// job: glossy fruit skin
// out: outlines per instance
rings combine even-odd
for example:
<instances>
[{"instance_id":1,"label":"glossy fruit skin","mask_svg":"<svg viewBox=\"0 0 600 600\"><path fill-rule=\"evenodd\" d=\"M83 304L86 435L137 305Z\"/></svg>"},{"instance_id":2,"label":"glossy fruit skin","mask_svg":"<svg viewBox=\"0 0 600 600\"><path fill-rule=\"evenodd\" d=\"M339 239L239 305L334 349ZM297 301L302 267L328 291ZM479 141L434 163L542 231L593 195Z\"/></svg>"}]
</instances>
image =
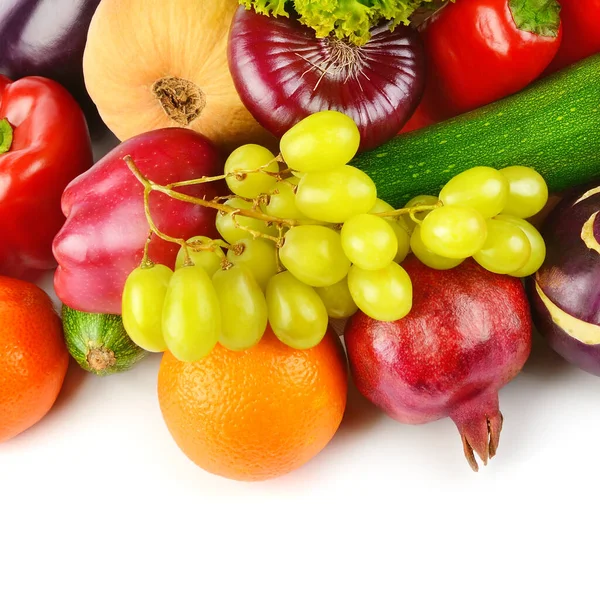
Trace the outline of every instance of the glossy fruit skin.
<instances>
[{"instance_id":1,"label":"glossy fruit skin","mask_svg":"<svg viewBox=\"0 0 600 600\"><path fill-rule=\"evenodd\" d=\"M183 247L181 247L177 254L175 268L178 269L184 266L186 260L188 255L193 264L197 266L201 266L207 273L210 277L221 267L221 263L225 256L222 247L215 247L214 250L194 250L189 247L187 255ZM210 244L212 240L205 236L195 236L187 240L189 242L199 242L204 245Z\"/></svg>"},{"instance_id":2,"label":"glossy fruit skin","mask_svg":"<svg viewBox=\"0 0 600 600\"><path fill-rule=\"evenodd\" d=\"M227 258L233 265L244 265L250 270L256 281L264 292L271 277L277 274L278 268L276 251L274 243L269 240L258 238L244 237L236 242L235 246L227 251Z\"/></svg>"},{"instance_id":3,"label":"glossy fruit skin","mask_svg":"<svg viewBox=\"0 0 600 600\"><path fill-rule=\"evenodd\" d=\"M259 194L267 192L276 181L269 173L279 173L279 163L275 160L275 156L266 148L256 144L246 144L235 149L226 160L224 168L224 174L232 173L236 171L251 170L262 168L268 173L249 173L240 181L232 174L225 179L229 188L236 195L251 199L256 198Z\"/></svg>"},{"instance_id":4,"label":"glossy fruit skin","mask_svg":"<svg viewBox=\"0 0 600 600\"><path fill-rule=\"evenodd\" d=\"M69 355L64 340L61 322L48 295L36 286L30 283L0 276L0 442L6 441L26 430L43 418L53 405L60 391L69 364Z\"/></svg>"},{"instance_id":5,"label":"glossy fruit skin","mask_svg":"<svg viewBox=\"0 0 600 600\"><path fill-rule=\"evenodd\" d=\"M84 110L90 124L97 130L102 128L98 113L86 90L83 78L82 61L89 24L100 0L3 0L0 4L0 73L14 79L30 76L43 76L60 83L71 93Z\"/></svg>"},{"instance_id":6,"label":"glossy fruit skin","mask_svg":"<svg viewBox=\"0 0 600 600\"><path fill-rule=\"evenodd\" d=\"M9 150L0 154L0 240L0 274L21 278L30 278L56 265L52 252L52 241L64 222L60 204L63 191L70 181L91 167L93 159L90 138L83 113L69 93L57 83L41 77L27 77L13 82L0 74L0 120L7 119L13 130L13 141Z\"/></svg>"},{"instance_id":7,"label":"glossy fruit skin","mask_svg":"<svg viewBox=\"0 0 600 600\"><path fill-rule=\"evenodd\" d=\"M291 19L266 17L240 7L234 16L229 39L229 63L235 86L244 104L262 126L279 137L305 116L323 110L337 110L353 118L361 132L361 150L378 146L395 135L410 116L418 104L424 85L424 61L422 48L417 32L401 24L391 33L385 23L372 29L371 40L361 48L355 66L329 70L325 75L319 67L329 63L342 42L316 37L312 30Z\"/></svg>"},{"instance_id":8,"label":"glossy fruit skin","mask_svg":"<svg viewBox=\"0 0 600 600\"><path fill-rule=\"evenodd\" d=\"M169 351L180 360L189 362L199 360L209 354L217 343L221 332L221 320L219 300L211 279L200 266L187 266L176 271L171 278L166 292L162 314L162 332Z\"/></svg>"},{"instance_id":9,"label":"glossy fruit skin","mask_svg":"<svg viewBox=\"0 0 600 600\"><path fill-rule=\"evenodd\" d=\"M413 230L410 240L410 246L413 253L422 263L434 269L443 270L451 269L459 265L464 259L459 258L459 259L444 257L436 254L429 249L423 242L421 237L420 226L416 226Z\"/></svg>"},{"instance_id":10,"label":"glossy fruit skin","mask_svg":"<svg viewBox=\"0 0 600 600\"><path fill-rule=\"evenodd\" d=\"M403 264L412 279L414 292L412 311L400 321L387 323L376 321L359 312L350 318L345 329L345 340L354 380L360 392L394 419L409 424L418 424L449 417L455 422L465 443L465 452L471 465L476 468L473 449L485 463L495 452L498 443L502 419L498 406L498 390L516 376L526 361L531 349L531 320L526 296L520 280L487 272L470 259L450 271L439 271L426 267L414 257L409 257Z\"/></svg>"},{"instance_id":11,"label":"glossy fruit skin","mask_svg":"<svg viewBox=\"0 0 600 600\"><path fill-rule=\"evenodd\" d=\"M345 319L355 313L358 309L350 293L348 285L348 279L346 278L331 286L314 288L321 299L327 311L328 317L336 319Z\"/></svg>"},{"instance_id":12,"label":"glossy fruit skin","mask_svg":"<svg viewBox=\"0 0 600 600\"><path fill-rule=\"evenodd\" d=\"M122 316L124 328L129 336L137 345L150 352L164 352L167 348L162 328L162 322L165 299L169 285L173 275L173 271L164 265L155 264L151 266L144 265L136 268L128 276L125 283L122 296Z\"/></svg>"},{"instance_id":13,"label":"glossy fruit skin","mask_svg":"<svg viewBox=\"0 0 600 600\"><path fill-rule=\"evenodd\" d=\"M250 234L246 229L272 235L276 235L276 229L268 224L268 222L262 220L236 214L235 218L231 213L219 211L216 216L216 227L221 237L231 244L235 244L252 234ZM254 206L251 201L238 197L226 200L225 204L234 208L252 211Z\"/></svg>"},{"instance_id":14,"label":"glossy fruit skin","mask_svg":"<svg viewBox=\"0 0 600 600\"><path fill-rule=\"evenodd\" d=\"M168 351L163 357L158 376L158 394L161 411L170 432L180 449L200 467L211 473L232 479L246 481L259 481L281 476L303 465L321 451L332 438L341 421L346 406L347 378L345 357L337 336L330 330L320 344L309 350L295 350L280 342L269 328L256 346L241 352L228 351L219 344L204 360L193 363L178 362Z\"/></svg>"},{"instance_id":15,"label":"glossy fruit skin","mask_svg":"<svg viewBox=\"0 0 600 600\"><path fill-rule=\"evenodd\" d=\"M542 265L545 259L546 253L545 243L539 231L529 222L514 216L502 214L495 217L496 220L503 221L515 225L521 229L528 239L530 246L530 256L525 265L516 271L509 273L514 277L526 277L535 273Z\"/></svg>"},{"instance_id":16,"label":"glossy fruit skin","mask_svg":"<svg viewBox=\"0 0 600 600\"><path fill-rule=\"evenodd\" d=\"M546 72L551 73L594 54L600 53L600 0L560 0L561 10L561 19L563 26L563 38L557 53Z\"/></svg>"},{"instance_id":17,"label":"glossy fruit skin","mask_svg":"<svg viewBox=\"0 0 600 600\"><path fill-rule=\"evenodd\" d=\"M568 361L580 368L595 375L600 376L600 270L600 187L583 187L568 193L549 215L541 231L546 243L547 253L544 263L537 273L526 281L535 325L551 347ZM572 329L573 323L565 323L555 316L561 311L574 319L581 329L578 333ZM547 298L548 304L542 300L542 295Z\"/></svg>"},{"instance_id":18,"label":"glossy fruit skin","mask_svg":"<svg viewBox=\"0 0 600 600\"><path fill-rule=\"evenodd\" d=\"M287 345L298 350L309 349L317 345L326 334L328 325L328 315L324 304L314 288L298 280L288 271L283 271L272 278L267 286L266 295L269 323L275 335Z\"/></svg>"},{"instance_id":19,"label":"glossy fruit skin","mask_svg":"<svg viewBox=\"0 0 600 600\"><path fill-rule=\"evenodd\" d=\"M512 274L525 266L531 256L531 246L528 237L522 229L512 223L495 219L490 219L486 222L487 234L486 241L481 249L473 255L474 260L488 270L498 274Z\"/></svg>"},{"instance_id":20,"label":"glossy fruit skin","mask_svg":"<svg viewBox=\"0 0 600 600\"><path fill-rule=\"evenodd\" d=\"M285 132L280 141L280 148L283 159L291 171L304 173L325 171L337 168L347 164L356 154L360 145L360 132L354 120L340 111L326 110L308 115Z\"/></svg>"},{"instance_id":21,"label":"glossy fruit skin","mask_svg":"<svg viewBox=\"0 0 600 600\"><path fill-rule=\"evenodd\" d=\"M501 214L513 215L525 219L533 216L539 213L547 203L549 194L548 187L542 176L534 170L528 167L518 166L511 166L500 170L500 172L507 180L509 184L508 200Z\"/></svg>"},{"instance_id":22,"label":"glossy fruit skin","mask_svg":"<svg viewBox=\"0 0 600 600\"><path fill-rule=\"evenodd\" d=\"M128 274L140 264L149 230L144 211L142 186L122 159L129 154L149 179L162 184L222 173L223 163L214 145L200 134L182 128L169 128L141 134L121 144L68 186L62 197L62 209L67 220L53 242L53 252L59 264L54 281L56 292L63 302L74 309L89 312L120 314L122 291ZM198 235L217 237L214 210L171 199L157 192L151 192L150 207L155 223L162 232L186 239ZM154 236L150 244L149 258L154 262L174 267L179 246L162 240ZM195 196L212 198L220 194L221 188L211 183L178 189Z\"/></svg>"},{"instance_id":23,"label":"glossy fruit skin","mask_svg":"<svg viewBox=\"0 0 600 600\"><path fill-rule=\"evenodd\" d=\"M398 253L398 235L391 224L372 214L362 214L352 218L343 225L341 232L342 247L352 263L363 269L377 270L386 267L390 262L394 261Z\"/></svg>"},{"instance_id":24,"label":"glossy fruit skin","mask_svg":"<svg viewBox=\"0 0 600 600\"><path fill-rule=\"evenodd\" d=\"M412 283L404 268L393 262L380 270L364 270L355 265L352 266L348 275L348 286L352 297L360 310L373 318L387 322L401 319L410 312L412 305Z\"/></svg>"},{"instance_id":25,"label":"glossy fruit skin","mask_svg":"<svg viewBox=\"0 0 600 600\"><path fill-rule=\"evenodd\" d=\"M421 238L426 247L434 253L448 258L461 259L467 258L480 250L485 242L487 234L486 222L478 211L471 208L459 206L446 206L430 211L423 220L420 230Z\"/></svg>"},{"instance_id":26,"label":"glossy fruit skin","mask_svg":"<svg viewBox=\"0 0 600 600\"><path fill-rule=\"evenodd\" d=\"M219 302L221 317L221 331L218 342L230 350L238 351L246 349L256 344L261 338L267 326L268 320L266 299L262 290L247 267L239 265L225 270L220 270L215 273L212 280Z\"/></svg>"},{"instance_id":27,"label":"glossy fruit skin","mask_svg":"<svg viewBox=\"0 0 600 600\"><path fill-rule=\"evenodd\" d=\"M506 207L510 190L508 180L498 171L489 167L474 167L455 176L443 187L439 195L440 201L446 206L463 206L475 209L485 218L490 218L500 213Z\"/></svg>"},{"instance_id":28,"label":"glossy fruit skin","mask_svg":"<svg viewBox=\"0 0 600 600\"><path fill-rule=\"evenodd\" d=\"M538 80L523 91L471 112L413 133L397 136L376 150L359 154L351 164L367 173L374 180L380 198L398 209L417 194L438 194L449 178L471 167L486 165L498 169L515 165L528 165L541 174L552 193L586 183L600 174L600 149L595 138L587 134L600 128L597 81L600 64L600 55L596 55L551 76ZM576 110L572 112L573 98L577 99Z\"/></svg>"},{"instance_id":29,"label":"glossy fruit skin","mask_svg":"<svg viewBox=\"0 0 600 600\"><path fill-rule=\"evenodd\" d=\"M83 369L100 376L104 376L129 370L147 355L145 351L132 342L124 328L121 316L117 315L85 313L71 309L63 304L62 311L62 319L65 341L70 354Z\"/></svg>"},{"instance_id":30,"label":"glossy fruit skin","mask_svg":"<svg viewBox=\"0 0 600 600\"><path fill-rule=\"evenodd\" d=\"M469 111L517 92L539 77L553 59L561 43L562 31L559 18L553 35L542 35L517 27L511 5L516 4L510 0L461 0L455 3L448 3L424 23L420 30L425 48L428 66L428 83L432 88L431 96L437 97L436 110L437 117L448 118Z\"/></svg>"},{"instance_id":31,"label":"glossy fruit skin","mask_svg":"<svg viewBox=\"0 0 600 600\"><path fill-rule=\"evenodd\" d=\"M310 219L332 223L341 223L356 215L368 212L374 208L377 198L377 190L372 180L364 173L352 166L346 165L322 173L318 172L306 173L301 179L296 192L296 205L300 211Z\"/></svg>"},{"instance_id":32,"label":"glossy fruit skin","mask_svg":"<svg viewBox=\"0 0 600 600\"><path fill-rule=\"evenodd\" d=\"M346 277L350 268L350 261L344 253L340 236L338 232L326 227L318 225L302 225L290 229L285 236L285 242L279 251L280 261L286 269L302 282L314 287L334 285Z\"/></svg>"}]
</instances>

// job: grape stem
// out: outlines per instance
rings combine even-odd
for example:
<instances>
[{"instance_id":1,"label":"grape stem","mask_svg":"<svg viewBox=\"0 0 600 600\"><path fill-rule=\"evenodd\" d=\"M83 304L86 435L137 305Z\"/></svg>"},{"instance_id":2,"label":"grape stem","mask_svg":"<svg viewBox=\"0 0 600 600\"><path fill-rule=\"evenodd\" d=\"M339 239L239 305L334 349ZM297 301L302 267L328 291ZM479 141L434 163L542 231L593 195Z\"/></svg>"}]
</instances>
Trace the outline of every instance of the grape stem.
<instances>
[{"instance_id":1,"label":"grape stem","mask_svg":"<svg viewBox=\"0 0 600 600\"><path fill-rule=\"evenodd\" d=\"M278 173L269 172L265 169L275 161L284 162L280 155L276 157L266 165L257 169L243 171L239 170L222 175L205 177L162 185L152 181L142 174L130 155L124 157L125 162L132 173L144 187L144 211L151 233L166 241L180 245L186 253L186 260L189 259L189 245L186 240L170 236L160 231L152 218L149 200L152 191L163 193L173 199L213 209L231 215L236 227L245 230L255 238L260 237L274 241L278 247L282 244L284 228L291 228L301 225L315 224L331 227L335 224L311 220L305 220L283 219L265 214L259 209L260 201L255 201L252 209L238 208L221 203L225 200L242 197L235 195L217 197L212 200L200 198L179 192L173 188L192 185L196 185L222 180L229 176L238 176L260 172L270 175L278 181L282 180L284 175L290 173L290 169L283 170ZM245 227L236 222L236 218L242 216L262 221L277 227L279 231L279 238ZM408 215L415 221L414 213L430 211L441 206L441 201L433 205L424 205L377 213L378 217L384 218ZM192 246L194 250L214 250L215 244L226 248L232 247L225 242L216 241L208 247L196 244ZM150 264L147 254L150 236L146 246L143 260ZM267 200L267 195L260 200Z\"/></svg>"}]
</instances>

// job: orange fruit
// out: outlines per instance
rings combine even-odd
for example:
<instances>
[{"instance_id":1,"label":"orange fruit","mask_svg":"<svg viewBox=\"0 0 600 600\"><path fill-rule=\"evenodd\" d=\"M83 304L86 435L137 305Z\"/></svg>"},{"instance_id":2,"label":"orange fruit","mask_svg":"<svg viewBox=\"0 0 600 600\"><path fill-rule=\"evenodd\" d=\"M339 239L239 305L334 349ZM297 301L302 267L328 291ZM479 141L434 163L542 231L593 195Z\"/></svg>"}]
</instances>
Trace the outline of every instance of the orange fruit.
<instances>
[{"instance_id":1,"label":"orange fruit","mask_svg":"<svg viewBox=\"0 0 600 600\"><path fill-rule=\"evenodd\" d=\"M45 292L33 284L15 279L0 276L0 442L8 440L29 428L43 418L53 405L61 388L68 367L69 355L64 342L61 322L53 307L51 300Z\"/></svg>"},{"instance_id":2,"label":"orange fruit","mask_svg":"<svg viewBox=\"0 0 600 600\"><path fill-rule=\"evenodd\" d=\"M169 351L164 354L160 367L158 381L158 395L162 413L171 434L183 452L200 467L212 473L236 480L265 480L285 474L301 466L321 451L333 437L340 423L345 409L347 389L346 359L338 338L330 330L320 344L310 350L295 350L285 345L268 329L259 343L250 349L239 352L230 351L219 345L203 360L191 363L179 362Z\"/></svg>"}]
</instances>

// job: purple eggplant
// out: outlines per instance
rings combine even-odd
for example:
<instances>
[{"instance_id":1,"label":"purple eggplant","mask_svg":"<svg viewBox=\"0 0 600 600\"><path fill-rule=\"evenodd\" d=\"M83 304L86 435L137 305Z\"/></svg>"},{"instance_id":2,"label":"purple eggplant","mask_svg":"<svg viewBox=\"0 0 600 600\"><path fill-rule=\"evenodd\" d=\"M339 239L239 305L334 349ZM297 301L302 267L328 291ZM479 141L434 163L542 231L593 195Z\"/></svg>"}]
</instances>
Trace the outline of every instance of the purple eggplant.
<instances>
[{"instance_id":1,"label":"purple eggplant","mask_svg":"<svg viewBox=\"0 0 600 600\"><path fill-rule=\"evenodd\" d=\"M535 325L553 349L571 363L595 375L600 376L600 187L590 187L584 191L580 189L568 194L550 214L541 231L547 245L547 257L541 268L528 282L528 289Z\"/></svg>"},{"instance_id":2,"label":"purple eggplant","mask_svg":"<svg viewBox=\"0 0 600 600\"><path fill-rule=\"evenodd\" d=\"M90 22L100 0L0 0L0 73L14 79L34 75L44 76L56 80L69 90L83 108L92 126L95 130L100 122L98 114L85 89L82 68L82 58Z\"/></svg>"}]
</instances>

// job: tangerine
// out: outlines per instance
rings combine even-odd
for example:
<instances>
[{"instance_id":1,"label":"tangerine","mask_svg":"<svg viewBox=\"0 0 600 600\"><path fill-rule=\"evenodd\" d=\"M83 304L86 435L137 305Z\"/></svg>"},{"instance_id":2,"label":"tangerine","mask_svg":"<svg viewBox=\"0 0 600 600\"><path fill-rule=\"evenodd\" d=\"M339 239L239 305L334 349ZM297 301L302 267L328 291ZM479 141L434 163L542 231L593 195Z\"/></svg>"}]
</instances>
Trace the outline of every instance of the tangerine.
<instances>
[{"instance_id":1,"label":"tangerine","mask_svg":"<svg viewBox=\"0 0 600 600\"><path fill-rule=\"evenodd\" d=\"M168 352L164 354L159 370L158 393L161 410L169 431L182 451L200 467L212 473L232 479L249 481L270 479L287 473L306 463L324 448L338 429L345 409L347 390L346 358L338 338L331 329L317 346L307 350L295 350L280 342L268 328L261 341L249 350L234 352L219 345L205 358L196 362L181 362Z\"/></svg>"},{"instance_id":2,"label":"tangerine","mask_svg":"<svg viewBox=\"0 0 600 600\"><path fill-rule=\"evenodd\" d=\"M69 355L64 341L61 321L54 309L50 297L34 284L6 277L0 276L0 442L8 440L29 428L43 418L53 405L59 393L68 367Z\"/></svg>"}]
</instances>

